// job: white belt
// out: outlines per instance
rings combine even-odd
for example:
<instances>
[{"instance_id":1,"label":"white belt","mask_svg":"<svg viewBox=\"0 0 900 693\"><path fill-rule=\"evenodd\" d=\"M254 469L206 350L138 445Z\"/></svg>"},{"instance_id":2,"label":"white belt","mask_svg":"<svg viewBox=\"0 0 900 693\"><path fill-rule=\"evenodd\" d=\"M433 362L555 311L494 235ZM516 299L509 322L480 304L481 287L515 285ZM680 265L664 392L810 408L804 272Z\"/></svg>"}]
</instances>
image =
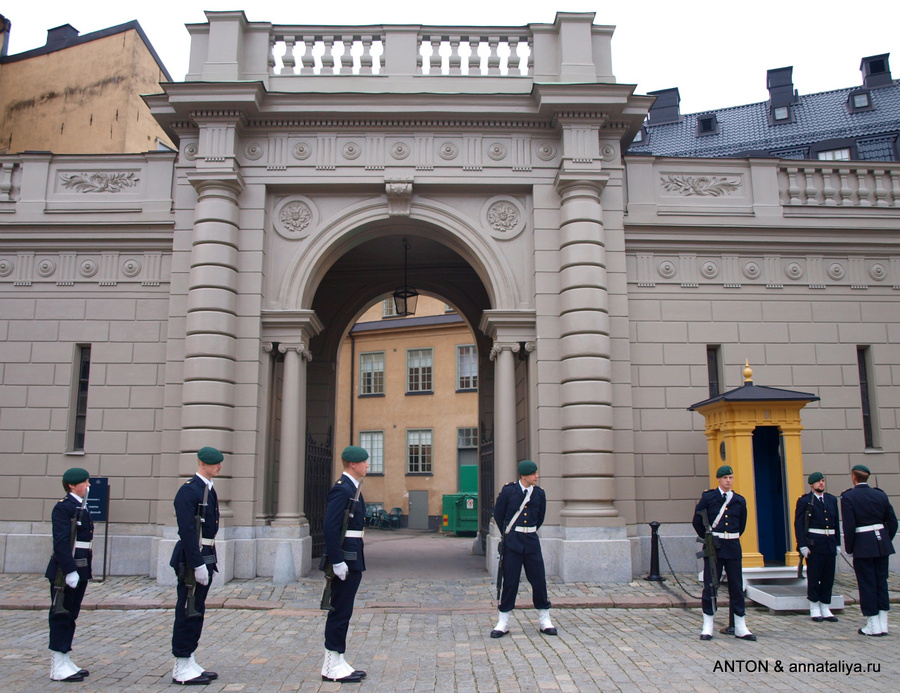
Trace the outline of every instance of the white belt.
<instances>
[{"instance_id":1,"label":"white belt","mask_svg":"<svg viewBox=\"0 0 900 693\"><path fill-rule=\"evenodd\" d=\"M360 538L360 539L364 537L364 530L347 530L344 538Z\"/></svg>"},{"instance_id":2,"label":"white belt","mask_svg":"<svg viewBox=\"0 0 900 693\"><path fill-rule=\"evenodd\" d=\"M812 528L808 528L808 533L824 535L829 536L836 534L836 530L832 529Z\"/></svg>"},{"instance_id":3,"label":"white belt","mask_svg":"<svg viewBox=\"0 0 900 693\"><path fill-rule=\"evenodd\" d=\"M201 545L204 546L214 546L215 544L215 538L207 538L203 537L205 538L201 538Z\"/></svg>"},{"instance_id":4,"label":"white belt","mask_svg":"<svg viewBox=\"0 0 900 693\"><path fill-rule=\"evenodd\" d=\"M533 526L529 527L517 526L514 528L516 532L525 533L532 533L536 532L538 528Z\"/></svg>"},{"instance_id":5,"label":"white belt","mask_svg":"<svg viewBox=\"0 0 900 693\"><path fill-rule=\"evenodd\" d=\"M872 525L857 527L855 530L856 533L859 533L872 531L876 531L884 529L884 524L874 524Z\"/></svg>"},{"instance_id":6,"label":"white belt","mask_svg":"<svg viewBox=\"0 0 900 693\"><path fill-rule=\"evenodd\" d=\"M88 541L89 542L81 541L76 541L74 549L92 549L92 542Z\"/></svg>"},{"instance_id":7,"label":"white belt","mask_svg":"<svg viewBox=\"0 0 900 693\"><path fill-rule=\"evenodd\" d=\"M718 537L724 539L740 539L740 533L718 532L713 532L713 536Z\"/></svg>"}]
</instances>

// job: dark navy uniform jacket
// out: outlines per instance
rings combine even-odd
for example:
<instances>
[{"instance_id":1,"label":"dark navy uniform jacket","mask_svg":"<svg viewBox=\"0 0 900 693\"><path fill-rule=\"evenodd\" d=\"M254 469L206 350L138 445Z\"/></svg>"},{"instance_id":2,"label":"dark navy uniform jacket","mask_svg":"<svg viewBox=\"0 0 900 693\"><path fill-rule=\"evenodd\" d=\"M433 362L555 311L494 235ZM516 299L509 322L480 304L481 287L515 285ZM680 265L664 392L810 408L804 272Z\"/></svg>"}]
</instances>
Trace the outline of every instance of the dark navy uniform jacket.
<instances>
[{"instance_id":1,"label":"dark navy uniform jacket","mask_svg":"<svg viewBox=\"0 0 900 693\"><path fill-rule=\"evenodd\" d=\"M841 507L845 548L846 552L860 558L875 558L888 556L894 553L892 541L898 530L898 520L885 492L878 488L873 488L863 482L842 493L841 498ZM870 526L881 523L885 527L877 532L873 531L855 532L858 527Z\"/></svg>"},{"instance_id":2,"label":"dark navy uniform jacket","mask_svg":"<svg viewBox=\"0 0 900 693\"><path fill-rule=\"evenodd\" d=\"M821 501L816 498L815 493L811 491L798 499L796 506L794 524L798 550L806 545L812 553L834 555L837 548L841 543L838 522L838 505L837 498L826 492ZM830 536L812 532L808 534L805 531L805 519L809 508L812 508L809 523L809 529L829 529L835 531Z\"/></svg>"},{"instance_id":3,"label":"dark navy uniform jacket","mask_svg":"<svg viewBox=\"0 0 900 693\"><path fill-rule=\"evenodd\" d=\"M740 535L744 532L747 520L747 510L746 501L743 496L734 493L721 519L713 528L714 532L728 533ZM699 512L706 508L710 524L714 522L725 500L721 490L717 487L703 492L700 500L696 506L692 524L698 536L702 538L705 536L705 528ZM724 559L738 559L742 557L742 552L739 538L731 539L717 538L717 557Z\"/></svg>"},{"instance_id":4,"label":"dark navy uniform jacket","mask_svg":"<svg viewBox=\"0 0 900 693\"><path fill-rule=\"evenodd\" d=\"M198 507L202 503L206 482L196 474L181 486L175 496L174 503L179 539L175 546L169 565L178 571L180 563L196 569L205 563L211 572L217 570L215 546L203 546L201 551L195 529L195 518ZM212 487L208 495L206 508L202 515L201 532L203 538L214 539L219 528L219 511L216 492Z\"/></svg>"},{"instance_id":5,"label":"dark navy uniform jacket","mask_svg":"<svg viewBox=\"0 0 900 693\"><path fill-rule=\"evenodd\" d=\"M56 504L51 515L53 539L53 553L49 562L45 575L49 580L55 580L58 565L65 575L77 570L80 580L89 580L92 576L92 549L76 548L73 556L71 541L71 519L79 514L79 524L77 528L76 541L91 542L93 535L93 522L87 508L78 513L81 505L72 494L68 494ZM76 566L76 559L86 559L86 565Z\"/></svg>"},{"instance_id":6,"label":"dark navy uniform jacket","mask_svg":"<svg viewBox=\"0 0 900 693\"><path fill-rule=\"evenodd\" d=\"M494 507L493 516L502 534L521 505L526 494L519 482L508 482L501 490ZM538 486L534 486L529 500L515 522L515 526L540 528L543 523L546 510L546 498L544 490ZM537 533L527 533L517 532L513 527L506 536L504 542L505 548L522 553L528 553L541 550Z\"/></svg>"},{"instance_id":7,"label":"dark navy uniform jacket","mask_svg":"<svg viewBox=\"0 0 900 693\"><path fill-rule=\"evenodd\" d=\"M324 562L326 557L330 559L332 564L346 562L349 570L356 571L365 571L365 565L362 538L346 537L341 545L340 537L345 511L356 493L356 486L347 474L343 474L334 484L327 497L323 529L325 548L320 569L324 569ZM353 516L349 519L348 530L363 530L365 525L365 504L361 493L353 510ZM349 556L355 552L355 559Z\"/></svg>"}]
</instances>

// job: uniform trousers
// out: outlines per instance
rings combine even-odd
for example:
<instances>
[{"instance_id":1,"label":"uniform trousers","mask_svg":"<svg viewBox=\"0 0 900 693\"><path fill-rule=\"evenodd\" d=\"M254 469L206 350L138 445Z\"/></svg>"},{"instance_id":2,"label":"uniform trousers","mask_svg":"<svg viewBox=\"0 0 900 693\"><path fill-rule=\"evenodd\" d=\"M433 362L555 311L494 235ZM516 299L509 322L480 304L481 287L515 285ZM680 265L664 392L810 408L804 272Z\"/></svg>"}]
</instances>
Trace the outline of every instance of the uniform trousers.
<instances>
[{"instance_id":1,"label":"uniform trousers","mask_svg":"<svg viewBox=\"0 0 900 693\"><path fill-rule=\"evenodd\" d=\"M870 558L862 558L854 556L853 563L858 585L861 612L865 616L872 616L877 615L879 611L888 611L890 608L888 586L889 560L888 556Z\"/></svg>"},{"instance_id":2,"label":"uniform trousers","mask_svg":"<svg viewBox=\"0 0 900 693\"><path fill-rule=\"evenodd\" d=\"M346 652L346 638L353 611L355 597L361 582L362 571L349 570L345 580L335 577L332 581L332 592L331 605L335 608L326 616L325 635L325 649L343 654Z\"/></svg>"},{"instance_id":3,"label":"uniform trousers","mask_svg":"<svg viewBox=\"0 0 900 693\"><path fill-rule=\"evenodd\" d=\"M499 611L506 613L514 609L522 570L524 566L526 578L532 587L533 604L536 609L549 609L551 605L548 599L544 564L541 551L522 553L507 548L504 552L503 561L503 581Z\"/></svg>"},{"instance_id":4,"label":"uniform trousers","mask_svg":"<svg viewBox=\"0 0 900 693\"><path fill-rule=\"evenodd\" d=\"M807 567L807 599L812 602L820 602L827 605L831 603L835 572L836 555L832 554L814 553L810 552L806 557Z\"/></svg>"},{"instance_id":5,"label":"uniform trousers","mask_svg":"<svg viewBox=\"0 0 900 693\"><path fill-rule=\"evenodd\" d=\"M727 574L727 579L731 609L736 616L744 617L745 613L745 600L743 592L742 575L742 562L741 558L733 559L716 558L716 572L715 581L717 585L720 581L723 567ZM712 586L710 580L710 570L708 558L704 558L704 569L703 576L704 586L701 600L703 613L709 615L714 614L712 602Z\"/></svg>"},{"instance_id":6,"label":"uniform trousers","mask_svg":"<svg viewBox=\"0 0 900 693\"><path fill-rule=\"evenodd\" d=\"M87 585L87 581L80 579L74 590L66 585L63 591L63 607L69 612L65 614L61 613L54 615L52 605L49 615L49 649L57 652L66 653L72 650L72 644L76 627L76 620L80 612L81 605ZM50 585L51 605L54 594L52 581Z\"/></svg>"},{"instance_id":7,"label":"uniform trousers","mask_svg":"<svg viewBox=\"0 0 900 693\"><path fill-rule=\"evenodd\" d=\"M172 641L172 654L177 658L188 658L196 651L201 635L205 616L205 602L215 574L210 570L209 575L209 584L204 586L197 582L195 592L195 608L199 615L189 618L187 612L188 586L179 578L177 585L177 596ZM189 566L187 570L193 570Z\"/></svg>"}]
</instances>

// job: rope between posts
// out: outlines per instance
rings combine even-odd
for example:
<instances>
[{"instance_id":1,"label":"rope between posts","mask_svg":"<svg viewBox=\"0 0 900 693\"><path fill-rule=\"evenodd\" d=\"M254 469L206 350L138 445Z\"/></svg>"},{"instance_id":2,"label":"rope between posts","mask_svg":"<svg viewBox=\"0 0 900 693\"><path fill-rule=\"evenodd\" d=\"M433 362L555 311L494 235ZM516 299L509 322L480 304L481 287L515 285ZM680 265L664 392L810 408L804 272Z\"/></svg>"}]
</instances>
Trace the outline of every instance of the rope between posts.
<instances>
[{"instance_id":1,"label":"rope between posts","mask_svg":"<svg viewBox=\"0 0 900 693\"><path fill-rule=\"evenodd\" d=\"M693 599L702 599L702 597L693 595L682 584L677 575L672 567L667 555L661 536L657 535L657 538L665 560L671 574L676 583L683 592ZM716 585L717 589L718 585Z\"/></svg>"}]
</instances>

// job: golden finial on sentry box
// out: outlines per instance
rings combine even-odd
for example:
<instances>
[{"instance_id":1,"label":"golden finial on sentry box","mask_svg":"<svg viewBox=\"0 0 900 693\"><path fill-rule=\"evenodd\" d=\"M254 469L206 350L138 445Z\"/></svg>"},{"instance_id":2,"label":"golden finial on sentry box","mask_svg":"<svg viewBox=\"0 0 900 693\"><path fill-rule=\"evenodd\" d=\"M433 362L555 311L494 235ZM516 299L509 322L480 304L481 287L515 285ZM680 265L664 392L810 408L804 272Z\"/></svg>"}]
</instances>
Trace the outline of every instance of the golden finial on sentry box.
<instances>
[{"instance_id":1,"label":"golden finial on sentry box","mask_svg":"<svg viewBox=\"0 0 900 693\"><path fill-rule=\"evenodd\" d=\"M753 372L749 365L749 360L745 358L745 366L742 371L745 383L752 384L752 378Z\"/></svg>"}]
</instances>

